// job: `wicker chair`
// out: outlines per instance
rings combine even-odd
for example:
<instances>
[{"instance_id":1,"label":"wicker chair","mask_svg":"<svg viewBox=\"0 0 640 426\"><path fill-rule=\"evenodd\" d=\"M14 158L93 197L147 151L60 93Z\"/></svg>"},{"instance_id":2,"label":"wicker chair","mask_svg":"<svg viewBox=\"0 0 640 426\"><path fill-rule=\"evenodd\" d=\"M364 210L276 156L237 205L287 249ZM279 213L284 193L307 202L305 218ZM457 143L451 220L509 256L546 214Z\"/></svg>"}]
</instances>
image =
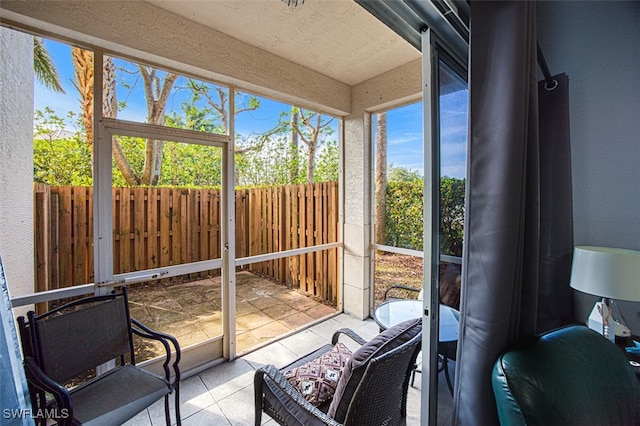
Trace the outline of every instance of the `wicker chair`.
<instances>
[{"instance_id":1,"label":"wicker chair","mask_svg":"<svg viewBox=\"0 0 640 426\"><path fill-rule=\"evenodd\" d=\"M40 424L49 424L47 417L54 417L58 425L95 424L122 424L164 396L166 424L170 426L169 393L175 393L175 411L177 425L181 424L179 406L180 348L176 339L171 336L153 331L134 319L130 318L126 287L121 292L108 295L83 298L64 305L38 316L31 310L27 315L27 320L21 316L18 320L24 357L24 365L34 413L47 413L37 419ZM158 341L163 345L166 352L163 366L164 377L158 376L136 366L132 334ZM95 368L116 359L115 367L91 379ZM172 356L172 348L175 352L175 358L172 364L173 372L169 368Z\"/></svg>"},{"instance_id":2,"label":"wicker chair","mask_svg":"<svg viewBox=\"0 0 640 426\"><path fill-rule=\"evenodd\" d=\"M255 401L255 425L261 425L263 411L281 425L295 425L304 426L321 424L334 425L406 425L406 406L409 381L421 343L421 319L407 321L390 328L367 342L350 330L344 329L339 330L334 334L331 345L326 345L312 353L279 370L273 365L263 366L256 371L254 379ZM333 398L317 407L308 402L301 394L284 376L284 372L306 363L329 351L337 342L341 335L349 336L362 346L356 350L348 361L340 378Z\"/></svg>"}]
</instances>

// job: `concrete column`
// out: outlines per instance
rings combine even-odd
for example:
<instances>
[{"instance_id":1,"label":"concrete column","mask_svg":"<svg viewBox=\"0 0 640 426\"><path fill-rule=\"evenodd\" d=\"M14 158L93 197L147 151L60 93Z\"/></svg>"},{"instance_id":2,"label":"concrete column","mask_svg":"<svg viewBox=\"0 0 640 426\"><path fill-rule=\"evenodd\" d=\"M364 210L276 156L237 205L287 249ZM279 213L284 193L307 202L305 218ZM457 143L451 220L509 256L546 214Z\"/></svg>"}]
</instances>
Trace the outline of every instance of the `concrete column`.
<instances>
[{"instance_id":1,"label":"concrete column","mask_svg":"<svg viewBox=\"0 0 640 426\"><path fill-rule=\"evenodd\" d=\"M351 103L351 114L344 119L344 142L345 146L344 161L344 275L343 310L359 318L365 318L370 315L373 289L371 244L372 202L372 162L371 111L380 111L417 101L421 98L421 60L417 59L388 72L373 78L352 88Z\"/></svg>"},{"instance_id":2,"label":"concrete column","mask_svg":"<svg viewBox=\"0 0 640 426\"><path fill-rule=\"evenodd\" d=\"M345 137L344 174L344 222L344 281L343 308L345 312L362 319L370 316L371 302L372 281L370 275L371 267L371 196L372 192L371 181L371 115L363 110L355 111L344 120Z\"/></svg>"},{"instance_id":3,"label":"concrete column","mask_svg":"<svg viewBox=\"0 0 640 426\"><path fill-rule=\"evenodd\" d=\"M34 245L33 222L33 104L34 100L33 37L24 33L0 27L0 106L0 252L11 297L34 292Z\"/></svg>"}]
</instances>

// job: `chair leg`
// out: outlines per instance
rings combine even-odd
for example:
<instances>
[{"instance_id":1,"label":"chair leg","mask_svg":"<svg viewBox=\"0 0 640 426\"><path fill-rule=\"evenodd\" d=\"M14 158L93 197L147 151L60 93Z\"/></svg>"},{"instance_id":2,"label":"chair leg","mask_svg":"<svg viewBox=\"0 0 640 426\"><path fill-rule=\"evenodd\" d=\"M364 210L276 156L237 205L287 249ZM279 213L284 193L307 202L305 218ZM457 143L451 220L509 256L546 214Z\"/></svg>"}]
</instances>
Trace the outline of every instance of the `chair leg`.
<instances>
[{"instance_id":1,"label":"chair leg","mask_svg":"<svg viewBox=\"0 0 640 426\"><path fill-rule=\"evenodd\" d=\"M174 383L175 401L176 426L181 426L180 402L179 393L180 395L179 386L179 382Z\"/></svg>"},{"instance_id":2,"label":"chair leg","mask_svg":"<svg viewBox=\"0 0 640 426\"><path fill-rule=\"evenodd\" d=\"M416 373L422 373L421 368L418 367L418 365L415 365L412 371L411 376L411 380L410 384L413 388L414 387L415 377Z\"/></svg>"},{"instance_id":3,"label":"chair leg","mask_svg":"<svg viewBox=\"0 0 640 426\"><path fill-rule=\"evenodd\" d=\"M258 370L254 376L254 410L255 426L259 426L261 425L263 405L263 386L264 374L262 371Z\"/></svg>"},{"instance_id":4,"label":"chair leg","mask_svg":"<svg viewBox=\"0 0 640 426\"><path fill-rule=\"evenodd\" d=\"M446 381L451 394L453 397L453 387L452 385L448 367L448 360L446 356L443 356L442 360L443 364L443 368L445 376Z\"/></svg>"},{"instance_id":5,"label":"chair leg","mask_svg":"<svg viewBox=\"0 0 640 426\"><path fill-rule=\"evenodd\" d=\"M166 424L167 426L171 426L170 412L169 399L169 395L165 395L164 399L165 417Z\"/></svg>"}]
</instances>

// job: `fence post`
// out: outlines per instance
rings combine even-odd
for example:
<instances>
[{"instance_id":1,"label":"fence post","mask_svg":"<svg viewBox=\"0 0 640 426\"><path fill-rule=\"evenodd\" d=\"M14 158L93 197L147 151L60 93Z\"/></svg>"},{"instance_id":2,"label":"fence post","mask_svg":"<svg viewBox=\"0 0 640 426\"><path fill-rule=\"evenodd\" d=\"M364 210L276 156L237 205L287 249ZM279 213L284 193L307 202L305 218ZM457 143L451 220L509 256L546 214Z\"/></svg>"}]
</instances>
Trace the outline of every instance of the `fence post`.
<instances>
[{"instance_id":1,"label":"fence post","mask_svg":"<svg viewBox=\"0 0 640 426\"><path fill-rule=\"evenodd\" d=\"M34 186L34 210L35 214L34 223L35 228L34 232L35 242L35 263L36 267L35 274L35 287L36 292L47 291L50 287L51 248L50 244L50 191L48 186L37 183ZM39 313L45 312L48 308L47 303L40 303L36 305L36 312Z\"/></svg>"}]
</instances>

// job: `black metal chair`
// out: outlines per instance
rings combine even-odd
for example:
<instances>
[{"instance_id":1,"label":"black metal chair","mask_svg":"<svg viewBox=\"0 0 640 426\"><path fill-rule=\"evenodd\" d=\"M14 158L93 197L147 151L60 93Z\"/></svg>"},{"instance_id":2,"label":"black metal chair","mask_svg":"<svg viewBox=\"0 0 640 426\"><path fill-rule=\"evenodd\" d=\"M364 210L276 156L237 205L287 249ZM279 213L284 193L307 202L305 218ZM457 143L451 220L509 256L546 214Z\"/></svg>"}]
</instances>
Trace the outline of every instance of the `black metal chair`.
<instances>
[{"instance_id":1,"label":"black metal chair","mask_svg":"<svg viewBox=\"0 0 640 426\"><path fill-rule=\"evenodd\" d=\"M260 426L263 411L281 425L296 425L303 426L324 424L331 425L406 425L406 409L408 388L411 372L415 366L415 360L421 345L421 318L404 322L388 329L367 342L352 331L347 329L338 330L333 337L331 345L327 344L319 349L280 369L272 365L261 366L256 372L254 378L255 402L255 424ZM362 346L350 357L340 378L333 398L317 407L308 402L294 386L288 382L283 373L317 358L330 350L338 341L340 335L347 335Z\"/></svg>"},{"instance_id":2,"label":"black metal chair","mask_svg":"<svg viewBox=\"0 0 640 426\"><path fill-rule=\"evenodd\" d=\"M121 292L100 296L93 296L74 301L38 316L32 311L28 312L26 321L21 315L18 320L24 357L24 365L30 392L33 412L47 414L38 418L40 424L48 424L46 417L55 417L59 425L93 424L108 425L122 424L160 399L164 397L166 424L171 425L169 402L169 394L174 393L176 422L181 425L179 406L180 358L180 346L173 336L154 331L130 317L126 286ZM136 366L133 342L133 334L161 342L166 352L163 366L164 378ZM95 374L94 368L114 360L115 366L102 374Z\"/></svg>"}]
</instances>

